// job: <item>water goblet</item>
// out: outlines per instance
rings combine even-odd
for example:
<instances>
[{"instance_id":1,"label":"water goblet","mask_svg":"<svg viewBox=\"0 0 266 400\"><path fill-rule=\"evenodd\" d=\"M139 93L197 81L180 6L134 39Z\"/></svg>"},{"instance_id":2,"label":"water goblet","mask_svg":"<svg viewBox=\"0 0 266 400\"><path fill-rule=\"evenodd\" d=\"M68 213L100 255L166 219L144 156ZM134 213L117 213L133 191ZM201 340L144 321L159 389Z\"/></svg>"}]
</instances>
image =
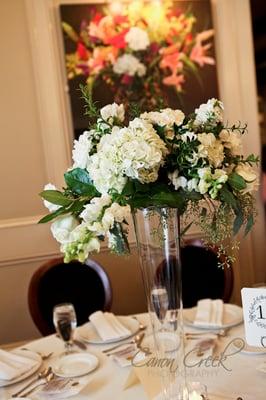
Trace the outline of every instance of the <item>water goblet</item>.
<instances>
[{"instance_id":1,"label":"water goblet","mask_svg":"<svg viewBox=\"0 0 266 400\"><path fill-rule=\"evenodd\" d=\"M64 342L65 344L65 354L69 354L72 351L74 331L77 325L77 320L75 310L73 304L69 303L63 303L55 306L53 312L53 322L57 333Z\"/></svg>"}]
</instances>

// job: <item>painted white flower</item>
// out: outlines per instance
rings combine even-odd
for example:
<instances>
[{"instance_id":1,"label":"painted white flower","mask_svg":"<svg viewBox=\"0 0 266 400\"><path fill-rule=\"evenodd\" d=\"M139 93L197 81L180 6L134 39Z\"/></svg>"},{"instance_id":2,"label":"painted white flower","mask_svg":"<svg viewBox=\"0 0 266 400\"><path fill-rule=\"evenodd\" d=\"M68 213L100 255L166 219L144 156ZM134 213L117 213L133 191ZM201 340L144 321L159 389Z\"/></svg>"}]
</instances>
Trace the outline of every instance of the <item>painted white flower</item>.
<instances>
[{"instance_id":1,"label":"painted white flower","mask_svg":"<svg viewBox=\"0 0 266 400\"><path fill-rule=\"evenodd\" d=\"M182 123L184 119L184 113L180 110L175 110L168 108L160 110L160 112L156 111L141 113L140 118L148 121L152 123L152 124L156 124L160 126L164 126L168 128L172 128L175 123L179 127Z\"/></svg>"},{"instance_id":2,"label":"painted white flower","mask_svg":"<svg viewBox=\"0 0 266 400\"><path fill-rule=\"evenodd\" d=\"M229 148L232 154L232 155L236 156L242 154L243 147L242 144L242 136L240 132L236 131L231 131L227 129L223 129L220 133L219 136L225 148Z\"/></svg>"},{"instance_id":3,"label":"painted white flower","mask_svg":"<svg viewBox=\"0 0 266 400\"><path fill-rule=\"evenodd\" d=\"M90 132L89 131L85 131L82 135L79 136L79 139L74 141L74 147L72 153L72 158L74 162L73 167L74 168L86 168L90 151L92 147L92 136Z\"/></svg>"},{"instance_id":4,"label":"painted white flower","mask_svg":"<svg viewBox=\"0 0 266 400\"><path fill-rule=\"evenodd\" d=\"M215 125L222 121L222 112L224 107L222 102L216 99L212 98L213 99L209 99L207 103L200 105L200 107L195 110L196 117L194 123L197 127L204 124L208 122Z\"/></svg>"},{"instance_id":5,"label":"painted white flower","mask_svg":"<svg viewBox=\"0 0 266 400\"><path fill-rule=\"evenodd\" d=\"M246 182L247 186L242 192L244 193L248 193L257 190L259 186L258 174L257 173L249 164L245 163L241 163L235 168L235 172L243 178Z\"/></svg>"},{"instance_id":6,"label":"painted white flower","mask_svg":"<svg viewBox=\"0 0 266 400\"><path fill-rule=\"evenodd\" d=\"M72 242L71 238L71 234L74 229L79 225L79 223L76 218L75 219L72 215L69 215L65 216L61 216L56 219L51 225L51 231L54 237L59 243L64 244Z\"/></svg>"},{"instance_id":7,"label":"painted white flower","mask_svg":"<svg viewBox=\"0 0 266 400\"><path fill-rule=\"evenodd\" d=\"M118 121L123 122L125 117L125 112L123 104L117 105L119 104L114 103L113 104L109 104L103 107L100 111L101 116L103 119L104 120L113 125L114 119L120 120Z\"/></svg>"},{"instance_id":8,"label":"painted white flower","mask_svg":"<svg viewBox=\"0 0 266 400\"><path fill-rule=\"evenodd\" d=\"M176 191L177 190L180 188L180 187L184 189L187 187L187 179L183 176L179 176L179 174L178 170L176 170L172 173L169 173L168 176L169 179L172 183Z\"/></svg>"},{"instance_id":9,"label":"painted white flower","mask_svg":"<svg viewBox=\"0 0 266 400\"><path fill-rule=\"evenodd\" d=\"M120 75L122 74L126 74L130 76L134 76L136 75L140 77L144 76L146 73L146 69L145 65L140 62L136 57L131 54L123 54L122 56L118 57L116 61L113 66L113 69L115 73Z\"/></svg>"},{"instance_id":10,"label":"painted white flower","mask_svg":"<svg viewBox=\"0 0 266 400\"><path fill-rule=\"evenodd\" d=\"M61 206L59 205L54 204L46 200L43 201L45 207L51 212L57 211ZM44 190L57 190L56 186L50 183L49 183L44 186Z\"/></svg>"},{"instance_id":11,"label":"painted white flower","mask_svg":"<svg viewBox=\"0 0 266 400\"><path fill-rule=\"evenodd\" d=\"M100 197L96 197L91 200L90 203L85 206L83 211L81 212L80 216L82 219L86 224L90 224L98 220L103 210L103 208L111 204L111 198L109 195L105 194Z\"/></svg>"},{"instance_id":12,"label":"painted white flower","mask_svg":"<svg viewBox=\"0 0 266 400\"><path fill-rule=\"evenodd\" d=\"M131 27L127 34L125 36L125 40L128 44L129 48L135 51L144 50L149 46L150 42L147 32L142 29L138 27Z\"/></svg>"}]
</instances>

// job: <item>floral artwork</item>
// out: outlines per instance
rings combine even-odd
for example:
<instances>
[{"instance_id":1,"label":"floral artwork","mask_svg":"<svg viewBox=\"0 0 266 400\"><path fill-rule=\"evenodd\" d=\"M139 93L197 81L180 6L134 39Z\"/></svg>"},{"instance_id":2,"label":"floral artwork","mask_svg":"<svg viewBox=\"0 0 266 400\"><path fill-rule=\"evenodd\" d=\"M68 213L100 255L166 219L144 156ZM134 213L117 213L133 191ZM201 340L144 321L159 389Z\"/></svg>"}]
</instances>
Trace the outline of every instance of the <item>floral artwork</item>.
<instances>
[{"instance_id":1,"label":"floral artwork","mask_svg":"<svg viewBox=\"0 0 266 400\"><path fill-rule=\"evenodd\" d=\"M128 104L137 103L140 110L150 111L157 107L172 106L182 102L187 91L189 81L193 77L194 91L202 91L201 79L202 71L206 69L215 69L215 58L213 48L213 42L214 30L208 26L205 30L199 24L198 18L194 12L195 2L187 1L151 1L145 2L136 0L129 2L113 2L99 6L88 7L80 19L80 23L74 27L64 19L64 12L61 17L65 40L67 77L69 81L82 77L84 82L97 93L97 87L102 87L113 95L109 100L124 104L127 109ZM215 82L213 95L217 95Z\"/></svg>"},{"instance_id":2,"label":"floral artwork","mask_svg":"<svg viewBox=\"0 0 266 400\"><path fill-rule=\"evenodd\" d=\"M65 173L65 187L61 192L50 183L41 194L50 213L40 222L54 221L51 226L52 233L61 246L66 262L76 259L84 261L92 251L99 252L102 241L106 239L111 250L120 254L128 251L126 226L130 213L139 208L154 207L160 208L165 207L177 208L186 221L186 214L201 228L209 242L216 245L221 243L230 237L232 233L237 234L243 225L247 235L253 224L256 213L252 193L257 189L258 183L257 173L253 166L259 160L254 155L242 156L242 136L246 130L246 126L224 124L223 119L223 104L214 98L196 108L192 115L185 115L182 110L166 108L159 111L141 112L130 118L126 118L124 105L115 103L107 105L99 110L92 101L90 93L83 87L83 96L87 104L87 113L94 122L74 143L72 167Z\"/></svg>"}]
</instances>

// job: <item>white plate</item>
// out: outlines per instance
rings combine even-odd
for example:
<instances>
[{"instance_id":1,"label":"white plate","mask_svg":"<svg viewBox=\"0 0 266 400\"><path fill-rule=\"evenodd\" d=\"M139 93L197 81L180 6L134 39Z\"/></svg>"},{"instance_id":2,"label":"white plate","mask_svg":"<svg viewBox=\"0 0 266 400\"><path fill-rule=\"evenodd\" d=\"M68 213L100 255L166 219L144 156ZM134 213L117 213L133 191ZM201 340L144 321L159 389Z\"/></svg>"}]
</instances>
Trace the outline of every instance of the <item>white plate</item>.
<instances>
[{"instance_id":1,"label":"white plate","mask_svg":"<svg viewBox=\"0 0 266 400\"><path fill-rule=\"evenodd\" d=\"M184 321L187 325L195 327L193 328L207 329L216 330L223 329L235 326L243 322L243 313L242 308L236 305L232 304L226 304L228 303L224 304L223 320L223 324L219 328L215 328L215 329L211 326L207 324L198 325L194 325L195 316L196 316L197 307L195 307L188 309L184 309L183 311Z\"/></svg>"},{"instance_id":2,"label":"white plate","mask_svg":"<svg viewBox=\"0 0 266 400\"><path fill-rule=\"evenodd\" d=\"M89 374L91 372L96 369L99 363L98 359L95 355L88 353L72 353L74 354L69 354L61 357L56 360L53 364L53 372L58 376L68 378L73 377L77 377Z\"/></svg>"},{"instance_id":3,"label":"white plate","mask_svg":"<svg viewBox=\"0 0 266 400\"><path fill-rule=\"evenodd\" d=\"M260 347L251 346L249 345L245 342L245 346L241 351L241 353L246 354L255 355L264 354L265 356L266 352L266 348ZM238 340L234 340L233 344L237 349L241 349L243 344L242 340L236 341ZM245 341L243 337L243 341Z\"/></svg>"},{"instance_id":4,"label":"white plate","mask_svg":"<svg viewBox=\"0 0 266 400\"><path fill-rule=\"evenodd\" d=\"M137 333L139 329L139 322L135 319L131 317L125 316L118 316L117 318L119 319L120 323L124 325L130 332L130 334L126 335L121 338L112 339L104 341L101 339L96 330L91 322L89 322L78 328L77 327L77 332L81 339L88 343L95 344L103 344L119 342L120 341L131 337Z\"/></svg>"},{"instance_id":5,"label":"white plate","mask_svg":"<svg viewBox=\"0 0 266 400\"><path fill-rule=\"evenodd\" d=\"M27 350L28 351L17 349L12 351L12 353L34 360L36 360L37 363L29 370L17 377L11 380L0 380L0 387L3 387L8 386L21 381L29 377L35 373L40 367L42 363L42 359L40 355L34 352Z\"/></svg>"}]
</instances>

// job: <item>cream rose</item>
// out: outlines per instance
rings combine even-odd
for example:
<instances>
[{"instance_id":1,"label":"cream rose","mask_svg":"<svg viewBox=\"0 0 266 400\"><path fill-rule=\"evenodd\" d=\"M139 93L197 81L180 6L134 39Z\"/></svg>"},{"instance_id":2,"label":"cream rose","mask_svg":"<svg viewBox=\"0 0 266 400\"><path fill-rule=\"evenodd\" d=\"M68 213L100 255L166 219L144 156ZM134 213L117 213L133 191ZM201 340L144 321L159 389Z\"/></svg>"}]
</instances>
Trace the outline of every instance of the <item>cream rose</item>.
<instances>
[{"instance_id":1,"label":"cream rose","mask_svg":"<svg viewBox=\"0 0 266 400\"><path fill-rule=\"evenodd\" d=\"M245 163L246 164L242 163L236 167L235 172L239 175L246 181L247 185L245 189L241 192L246 193L251 192L257 190L257 189L259 185L258 176L256 172L249 164Z\"/></svg>"}]
</instances>

